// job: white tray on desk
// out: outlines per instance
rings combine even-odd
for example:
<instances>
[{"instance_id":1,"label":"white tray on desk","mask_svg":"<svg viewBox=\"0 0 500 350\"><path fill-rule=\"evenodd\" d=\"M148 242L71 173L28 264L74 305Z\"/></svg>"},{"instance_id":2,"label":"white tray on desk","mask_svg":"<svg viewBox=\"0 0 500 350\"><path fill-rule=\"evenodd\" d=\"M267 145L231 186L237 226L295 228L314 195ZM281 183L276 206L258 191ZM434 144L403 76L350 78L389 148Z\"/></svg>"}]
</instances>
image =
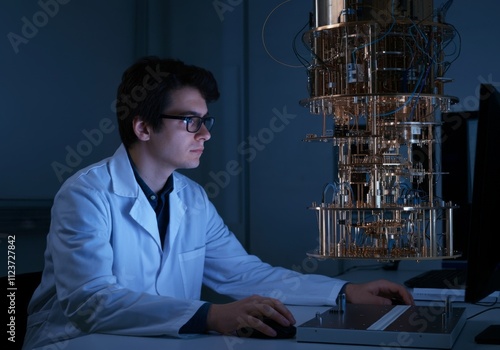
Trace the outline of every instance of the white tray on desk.
<instances>
[{"instance_id":1,"label":"white tray on desk","mask_svg":"<svg viewBox=\"0 0 500 350\"><path fill-rule=\"evenodd\" d=\"M318 313L316 317L302 324L297 327L296 341L301 342L326 343L356 345L366 345L403 348L414 348L451 349L466 322L465 308L455 307L446 311L445 307L425 306L393 305L388 306L347 304L343 312L333 308L322 313Z\"/></svg>"},{"instance_id":2,"label":"white tray on desk","mask_svg":"<svg viewBox=\"0 0 500 350\"><path fill-rule=\"evenodd\" d=\"M413 288L411 291L414 300L419 301L445 301L449 297L452 302L465 302L465 289L447 289L425 288ZM494 292L480 301L483 303L496 303L500 296L500 292Z\"/></svg>"}]
</instances>

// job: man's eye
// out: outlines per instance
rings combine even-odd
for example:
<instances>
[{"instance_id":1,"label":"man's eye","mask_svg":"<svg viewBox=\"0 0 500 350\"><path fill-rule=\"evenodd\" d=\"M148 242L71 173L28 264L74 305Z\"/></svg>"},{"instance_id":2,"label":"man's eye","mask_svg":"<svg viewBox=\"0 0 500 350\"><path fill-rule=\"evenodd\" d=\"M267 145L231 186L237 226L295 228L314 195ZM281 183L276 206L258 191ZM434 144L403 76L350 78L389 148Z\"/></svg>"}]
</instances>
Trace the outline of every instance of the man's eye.
<instances>
[{"instance_id":1,"label":"man's eye","mask_svg":"<svg viewBox=\"0 0 500 350\"><path fill-rule=\"evenodd\" d=\"M195 120L191 117L185 117L185 122L188 124L192 124L194 121Z\"/></svg>"}]
</instances>

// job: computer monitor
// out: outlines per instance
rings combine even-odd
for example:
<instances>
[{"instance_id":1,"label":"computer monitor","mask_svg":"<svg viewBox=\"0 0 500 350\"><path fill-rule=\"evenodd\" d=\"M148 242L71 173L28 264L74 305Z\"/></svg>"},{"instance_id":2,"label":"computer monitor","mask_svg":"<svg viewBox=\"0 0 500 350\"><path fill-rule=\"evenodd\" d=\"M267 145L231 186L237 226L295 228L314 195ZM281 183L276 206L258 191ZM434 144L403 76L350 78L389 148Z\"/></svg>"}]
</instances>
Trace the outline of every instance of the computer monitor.
<instances>
[{"instance_id":1,"label":"computer monitor","mask_svg":"<svg viewBox=\"0 0 500 350\"><path fill-rule=\"evenodd\" d=\"M477 127L472 195L467 256L467 274L465 294L465 302L476 303L493 292L500 290L500 230L496 224L499 213L500 187L500 159L499 155L500 147L500 94L492 84L481 84L480 89L480 100Z\"/></svg>"},{"instance_id":2,"label":"computer monitor","mask_svg":"<svg viewBox=\"0 0 500 350\"><path fill-rule=\"evenodd\" d=\"M460 257L451 260L445 259L442 263L443 268L450 268L465 269L467 258L467 253L470 217L470 209L472 201L472 191L473 167L475 152L475 148L477 129L478 110L472 111L455 111L442 114L441 141L441 168L443 172L442 185L442 198L446 201L450 201L458 207L453 211L453 255Z\"/></svg>"}]
</instances>

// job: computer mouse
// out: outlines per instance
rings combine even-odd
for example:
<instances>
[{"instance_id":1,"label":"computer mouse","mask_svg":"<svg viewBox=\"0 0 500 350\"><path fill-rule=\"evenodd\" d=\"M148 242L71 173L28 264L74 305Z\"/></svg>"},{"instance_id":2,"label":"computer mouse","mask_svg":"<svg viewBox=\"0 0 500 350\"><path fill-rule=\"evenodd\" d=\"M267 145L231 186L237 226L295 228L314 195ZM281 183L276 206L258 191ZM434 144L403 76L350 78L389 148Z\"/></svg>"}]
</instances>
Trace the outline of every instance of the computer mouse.
<instances>
[{"instance_id":1,"label":"computer mouse","mask_svg":"<svg viewBox=\"0 0 500 350\"><path fill-rule=\"evenodd\" d=\"M262 322L263 322L275 330L277 334L275 337L269 336L255 329L248 327L243 328L238 330L238 334L240 337L244 337L264 339L282 339L293 338L296 334L296 327L292 325L288 326L284 326L280 324L272 319L267 317L263 317Z\"/></svg>"},{"instance_id":2,"label":"computer mouse","mask_svg":"<svg viewBox=\"0 0 500 350\"><path fill-rule=\"evenodd\" d=\"M392 305L405 305L406 303L400 298L394 297L396 298L392 298L391 301Z\"/></svg>"}]
</instances>

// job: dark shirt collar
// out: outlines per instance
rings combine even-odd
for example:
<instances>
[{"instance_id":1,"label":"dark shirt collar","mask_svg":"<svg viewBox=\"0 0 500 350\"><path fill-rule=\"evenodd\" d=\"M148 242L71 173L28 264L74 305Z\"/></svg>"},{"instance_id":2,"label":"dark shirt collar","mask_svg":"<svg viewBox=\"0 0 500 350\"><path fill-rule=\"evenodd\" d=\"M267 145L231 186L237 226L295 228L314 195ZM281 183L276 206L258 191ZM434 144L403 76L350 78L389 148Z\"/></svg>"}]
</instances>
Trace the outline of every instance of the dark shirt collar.
<instances>
[{"instance_id":1,"label":"dark shirt collar","mask_svg":"<svg viewBox=\"0 0 500 350\"><path fill-rule=\"evenodd\" d=\"M168 196L173 190L173 175L169 176L163 188L156 194L145 182L141 177L138 172L136 167L129 153L127 152L136 180L146 196L152 207L156 210L159 203L164 204ZM158 200L158 197L160 197L161 201Z\"/></svg>"}]
</instances>

